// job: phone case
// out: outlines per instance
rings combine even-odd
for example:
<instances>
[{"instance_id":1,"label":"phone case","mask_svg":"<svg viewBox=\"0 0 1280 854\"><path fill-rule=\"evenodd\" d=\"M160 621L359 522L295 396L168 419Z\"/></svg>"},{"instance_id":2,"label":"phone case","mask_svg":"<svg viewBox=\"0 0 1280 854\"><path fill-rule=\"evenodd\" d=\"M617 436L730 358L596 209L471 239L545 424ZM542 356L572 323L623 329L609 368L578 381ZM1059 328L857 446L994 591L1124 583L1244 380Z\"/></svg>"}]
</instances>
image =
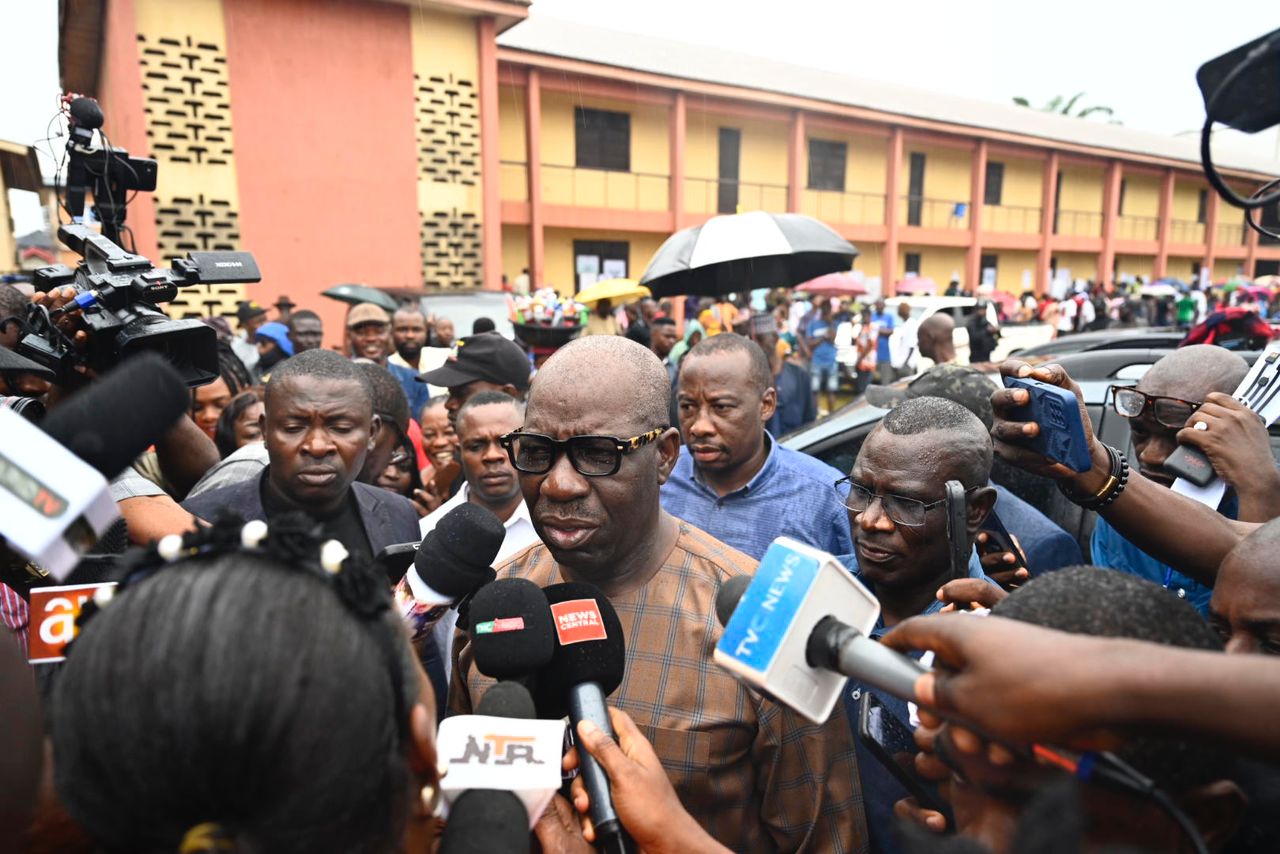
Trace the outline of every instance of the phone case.
<instances>
[{"instance_id":1,"label":"phone case","mask_svg":"<svg viewBox=\"0 0 1280 854\"><path fill-rule=\"evenodd\" d=\"M1163 468L1179 477L1184 478L1197 486L1204 487L1214 480L1216 474L1209 459L1198 449L1185 445L1179 445L1169 456L1162 465Z\"/></svg>"},{"instance_id":2,"label":"phone case","mask_svg":"<svg viewBox=\"0 0 1280 854\"><path fill-rule=\"evenodd\" d=\"M1029 405L1015 408L1011 414L1012 420L1028 422L1033 421L1040 425L1039 435L1022 443L1053 461L1067 466L1077 472L1087 471L1093 466L1077 399L1071 391L1039 381L1005 376L1003 380L1005 387L1026 389L1031 397Z\"/></svg>"},{"instance_id":3,"label":"phone case","mask_svg":"<svg viewBox=\"0 0 1280 854\"><path fill-rule=\"evenodd\" d=\"M910 741L912 736L905 724L879 702L871 692L864 689L859 702L859 716L858 737L871 754L890 772L917 801L922 807L944 813L949 813L949 809L924 781L898 763L887 747L878 742L870 730L870 715L873 704L880 707L886 721L890 720L902 726L905 733L905 740Z\"/></svg>"}]
</instances>

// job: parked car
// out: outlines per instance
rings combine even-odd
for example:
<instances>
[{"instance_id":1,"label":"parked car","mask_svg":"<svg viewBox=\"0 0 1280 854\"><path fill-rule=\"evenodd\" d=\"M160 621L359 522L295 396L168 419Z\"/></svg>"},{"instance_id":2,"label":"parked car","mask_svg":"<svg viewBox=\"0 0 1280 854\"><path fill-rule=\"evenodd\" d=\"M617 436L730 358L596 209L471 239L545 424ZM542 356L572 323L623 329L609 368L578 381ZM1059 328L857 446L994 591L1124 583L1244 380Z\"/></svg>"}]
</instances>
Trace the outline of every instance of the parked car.
<instances>
[{"instance_id":1,"label":"parked car","mask_svg":"<svg viewBox=\"0 0 1280 854\"><path fill-rule=\"evenodd\" d=\"M1126 450L1132 461L1135 454L1130 441L1128 420L1116 413L1109 403L1108 389L1113 385L1131 385L1136 383L1154 363L1167 354L1168 350L1138 349L1134 350L1105 350L1066 355L1056 360L1081 387L1095 434L1108 444ZM815 456L842 472L849 473L865 438L888 411L872 405L862 398L813 423L779 438L782 446ZM1094 517L1065 499L1051 481L1028 474L997 459L994 464L992 479L1033 505L1077 539L1087 560ZM1280 462L1280 429L1280 424L1270 430L1273 456ZM1001 385L998 370L992 365L984 369L991 380L993 391ZM1258 351L1239 354L1251 363L1259 356ZM905 387L910 380L900 380L895 386Z\"/></svg>"},{"instance_id":2,"label":"parked car","mask_svg":"<svg viewBox=\"0 0 1280 854\"><path fill-rule=\"evenodd\" d=\"M1172 327L1133 328L1113 329L1067 335L1036 345L1011 351L1009 355L1016 355L1020 358L1042 357L1053 358L1077 352L1139 348L1150 349L1175 349L1186 335L1185 331Z\"/></svg>"},{"instance_id":3,"label":"parked car","mask_svg":"<svg viewBox=\"0 0 1280 854\"><path fill-rule=\"evenodd\" d=\"M945 313L951 316L955 324L954 340L959 361L967 364L969 360L969 336L967 324L970 318L977 309L978 300L971 297L923 296L886 298L886 310L897 319L898 304L906 303L910 307L910 317L921 321L936 313ZM1053 330L1046 324L1037 323L1033 324L1000 324L1001 336L992 355L996 362L1014 350L1035 346L1050 340ZM996 310L994 304L987 300L989 322L996 326Z\"/></svg>"},{"instance_id":4,"label":"parked car","mask_svg":"<svg viewBox=\"0 0 1280 854\"><path fill-rule=\"evenodd\" d=\"M426 289L418 288L380 288L400 301L417 301L428 316L434 315L451 319L454 323L456 339L470 335L474 321L486 316L494 322L496 330L509 339L514 339L514 332L509 316L506 292L475 288Z\"/></svg>"}]
</instances>

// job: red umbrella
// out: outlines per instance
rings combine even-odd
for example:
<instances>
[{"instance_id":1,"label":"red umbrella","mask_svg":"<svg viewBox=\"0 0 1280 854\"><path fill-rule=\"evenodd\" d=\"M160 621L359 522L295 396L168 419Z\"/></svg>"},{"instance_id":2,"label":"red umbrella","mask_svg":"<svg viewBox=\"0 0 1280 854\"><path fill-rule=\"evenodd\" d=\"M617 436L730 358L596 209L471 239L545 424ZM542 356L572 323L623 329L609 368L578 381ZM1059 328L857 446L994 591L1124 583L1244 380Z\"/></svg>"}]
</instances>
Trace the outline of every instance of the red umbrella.
<instances>
[{"instance_id":1,"label":"red umbrella","mask_svg":"<svg viewBox=\"0 0 1280 854\"><path fill-rule=\"evenodd\" d=\"M938 291L936 283L929 277L916 276L904 279L895 284L895 293L899 295L921 295L936 296Z\"/></svg>"},{"instance_id":2,"label":"red umbrella","mask_svg":"<svg viewBox=\"0 0 1280 854\"><path fill-rule=\"evenodd\" d=\"M837 297L848 297L866 295L867 289L860 276L856 276L851 273L842 273L838 272L823 275L797 286L796 290L810 294Z\"/></svg>"}]
</instances>

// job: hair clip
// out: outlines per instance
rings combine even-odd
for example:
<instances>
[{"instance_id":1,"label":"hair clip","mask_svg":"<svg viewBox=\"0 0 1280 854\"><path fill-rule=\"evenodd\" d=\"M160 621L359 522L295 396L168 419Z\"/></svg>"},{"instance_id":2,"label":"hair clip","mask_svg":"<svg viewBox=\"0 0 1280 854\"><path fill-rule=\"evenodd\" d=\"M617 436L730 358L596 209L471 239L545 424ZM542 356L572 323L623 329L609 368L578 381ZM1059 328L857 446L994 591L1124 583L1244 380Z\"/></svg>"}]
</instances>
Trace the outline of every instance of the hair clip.
<instances>
[{"instance_id":1,"label":"hair clip","mask_svg":"<svg viewBox=\"0 0 1280 854\"><path fill-rule=\"evenodd\" d=\"M260 548L262 543L268 535L268 524L262 520L252 520L244 524L240 532L240 538L242 546L247 549L255 549Z\"/></svg>"}]
</instances>

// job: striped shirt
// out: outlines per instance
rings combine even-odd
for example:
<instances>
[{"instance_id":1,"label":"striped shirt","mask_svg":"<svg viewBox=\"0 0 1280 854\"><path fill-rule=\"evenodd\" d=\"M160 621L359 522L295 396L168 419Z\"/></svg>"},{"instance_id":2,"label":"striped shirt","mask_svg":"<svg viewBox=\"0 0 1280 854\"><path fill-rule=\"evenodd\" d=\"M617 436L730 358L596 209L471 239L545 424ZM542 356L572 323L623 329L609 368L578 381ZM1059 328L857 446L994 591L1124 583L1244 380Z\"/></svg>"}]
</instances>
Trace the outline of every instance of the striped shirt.
<instances>
[{"instance_id":1,"label":"striped shirt","mask_svg":"<svg viewBox=\"0 0 1280 854\"><path fill-rule=\"evenodd\" d=\"M678 541L660 569L642 588L610 598L624 630L627 666L622 684L608 701L629 713L654 747L684 807L714 837L734 851L854 852L867 850L867 835L855 755L849 729L839 708L822 726L809 723L796 713L749 690L712 661L712 651L722 632L713 610L718 585L731 576L754 573L756 562L689 524L680 521ZM492 681L477 671L464 635L455 640L456 663L450 695L451 711L468 714ZM498 578L523 577L544 587L563 580L559 568L545 546L538 542L498 569Z\"/></svg>"}]
</instances>

